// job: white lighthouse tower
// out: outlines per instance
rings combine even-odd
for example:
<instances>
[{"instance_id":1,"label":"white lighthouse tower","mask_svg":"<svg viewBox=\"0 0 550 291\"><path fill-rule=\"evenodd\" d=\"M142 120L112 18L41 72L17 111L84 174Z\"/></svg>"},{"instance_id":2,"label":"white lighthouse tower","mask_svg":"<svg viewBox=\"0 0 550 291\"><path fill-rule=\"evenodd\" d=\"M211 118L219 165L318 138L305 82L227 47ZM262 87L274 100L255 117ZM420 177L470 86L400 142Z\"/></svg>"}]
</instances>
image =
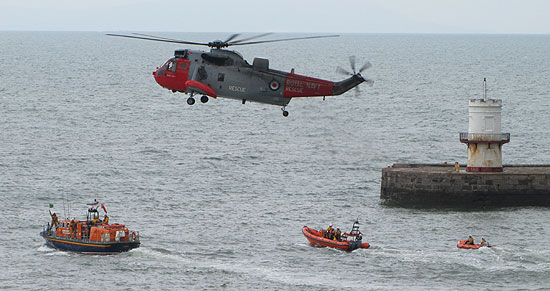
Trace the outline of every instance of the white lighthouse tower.
<instances>
[{"instance_id":1,"label":"white lighthouse tower","mask_svg":"<svg viewBox=\"0 0 550 291\"><path fill-rule=\"evenodd\" d=\"M503 172L502 159L502 145L510 141L510 133L501 133L501 116L502 100L498 99L486 99L486 79L484 79L484 99L473 99L469 100L469 129L467 133L460 133L460 142L468 144L468 153L467 172Z\"/></svg>"}]
</instances>

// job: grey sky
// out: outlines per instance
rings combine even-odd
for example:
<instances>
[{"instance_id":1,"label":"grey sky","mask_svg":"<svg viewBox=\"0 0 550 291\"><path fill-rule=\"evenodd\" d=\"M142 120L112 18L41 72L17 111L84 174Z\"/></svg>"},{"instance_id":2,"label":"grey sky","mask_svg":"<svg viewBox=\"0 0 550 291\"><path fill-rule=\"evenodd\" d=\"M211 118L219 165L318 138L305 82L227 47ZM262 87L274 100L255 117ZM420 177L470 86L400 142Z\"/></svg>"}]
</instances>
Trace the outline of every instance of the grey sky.
<instances>
[{"instance_id":1,"label":"grey sky","mask_svg":"<svg viewBox=\"0 0 550 291\"><path fill-rule=\"evenodd\" d=\"M169 0L160 1L146 0L0 0L0 30L136 31L226 32L287 32L390 33L513 33L550 34L550 1L540 0L385 0L342 1L330 0L278 0L274 1L254 0L209 0L205 1Z\"/></svg>"}]
</instances>

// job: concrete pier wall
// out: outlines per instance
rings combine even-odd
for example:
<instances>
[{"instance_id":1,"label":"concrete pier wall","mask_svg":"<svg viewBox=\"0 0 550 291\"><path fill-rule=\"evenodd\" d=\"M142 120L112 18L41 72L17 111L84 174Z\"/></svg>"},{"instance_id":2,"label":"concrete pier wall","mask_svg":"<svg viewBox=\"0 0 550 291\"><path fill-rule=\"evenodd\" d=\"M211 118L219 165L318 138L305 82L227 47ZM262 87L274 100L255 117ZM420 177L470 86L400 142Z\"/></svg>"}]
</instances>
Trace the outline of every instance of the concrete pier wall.
<instances>
[{"instance_id":1,"label":"concrete pier wall","mask_svg":"<svg viewBox=\"0 0 550 291\"><path fill-rule=\"evenodd\" d=\"M504 165L504 172L466 172L466 165L461 165L460 171L456 173L454 165L432 164L394 164L393 166L382 170L381 199L399 205L420 206L439 205L467 207L472 206L550 206L550 165Z\"/></svg>"}]
</instances>

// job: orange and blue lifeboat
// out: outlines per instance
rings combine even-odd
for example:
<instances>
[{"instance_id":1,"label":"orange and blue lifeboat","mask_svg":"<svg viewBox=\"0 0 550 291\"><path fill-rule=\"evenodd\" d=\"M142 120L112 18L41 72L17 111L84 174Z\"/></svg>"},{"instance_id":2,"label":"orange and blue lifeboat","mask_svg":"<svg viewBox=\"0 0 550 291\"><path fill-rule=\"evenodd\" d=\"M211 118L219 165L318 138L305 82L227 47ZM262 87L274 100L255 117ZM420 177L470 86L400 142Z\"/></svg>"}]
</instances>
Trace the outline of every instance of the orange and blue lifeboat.
<instances>
[{"instance_id":1,"label":"orange and blue lifeboat","mask_svg":"<svg viewBox=\"0 0 550 291\"><path fill-rule=\"evenodd\" d=\"M131 230L124 225L115 223L111 224L107 224L97 218L97 215L92 220L89 214L87 219L79 220L61 220L55 226L47 225L40 234L45 240L48 246L59 250L86 253L93 253L104 254L125 252L140 246L140 242L139 233ZM97 214L96 210L88 209L92 210Z\"/></svg>"}]
</instances>

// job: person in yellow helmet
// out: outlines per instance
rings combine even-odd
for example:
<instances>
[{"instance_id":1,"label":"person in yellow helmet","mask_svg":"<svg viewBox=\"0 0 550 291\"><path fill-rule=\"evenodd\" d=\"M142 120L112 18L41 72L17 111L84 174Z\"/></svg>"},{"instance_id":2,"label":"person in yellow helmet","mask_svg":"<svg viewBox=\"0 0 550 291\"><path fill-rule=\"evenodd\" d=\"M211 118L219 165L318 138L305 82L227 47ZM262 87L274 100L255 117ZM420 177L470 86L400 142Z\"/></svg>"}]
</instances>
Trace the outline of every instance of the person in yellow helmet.
<instances>
[{"instance_id":1,"label":"person in yellow helmet","mask_svg":"<svg viewBox=\"0 0 550 291\"><path fill-rule=\"evenodd\" d=\"M472 236L470 235L468 239L467 239L465 244L468 245L474 245L474 240Z\"/></svg>"}]
</instances>

